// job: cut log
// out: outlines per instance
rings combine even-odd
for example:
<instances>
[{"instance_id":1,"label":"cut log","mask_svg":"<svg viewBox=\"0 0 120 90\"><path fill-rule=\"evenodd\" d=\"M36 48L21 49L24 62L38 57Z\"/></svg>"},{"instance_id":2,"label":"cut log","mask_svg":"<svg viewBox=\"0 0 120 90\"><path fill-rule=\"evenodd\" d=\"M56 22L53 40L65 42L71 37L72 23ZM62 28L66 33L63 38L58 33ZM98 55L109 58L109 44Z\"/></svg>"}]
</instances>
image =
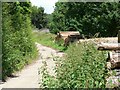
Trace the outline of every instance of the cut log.
<instances>
[{"instance_id":1,"label":"cut log","mask_svg":"<svg viewBox=\"0 0 120 90\"><path fill-rule=\"evenodd\" d=\"M61 43L65 46L68 46L70 42L74 42L79 40L79 39L83 38L82 35L80 35L79 31L59 31L61 32L57 33L57 36L55 38L55 42L57 42L64 41Z\"/></svg>"},{"instance_id":2,"label":"cut log","mask_svg":"<svg viewBox=\"0 0 120 90\"><path fill-rule=\"evenodd\" d=\"M120 68L120 62L110 63L112 62L107 62L107 68L110 69L115 69L116 67L116 69Z\"/></svg>"},{"instance_id":3,"label":"cut log","mask_svg":"<svg viewBox=\"0 0 120 90\"><path fill-rule=\"evenodd\" d=\"M120 68L120 57L115 57L110 61L111 63L112 68Z\"/></svg>"},{"instance_id":4,"label":"cut log","mask_svg":"<svg viewBox=\"0 0 120 90\"><path fill-rule=\"evenodd\" d=\"M120 42L119 44L117 43L102 43L98 45L98 50L120 50Z\"/></svg>"},{"instance_id":5,"label":"cut log","mask_svg":"<svg viewBox=\"0 0 120 90\"><path fill-rule=\"evenodd\" d=\"M108 60L111 64L112 65L108 68L120 68L120 53L113 52L109 52L108 56Z\"/></svg>"},{"instance_id":6,"label":"cut log","mask_svg":"<svg viewBox=\"0 0 120 90\"><path fill-rule=\"evenodd\" d=\"M120 59L120 53L118 52L110 51L108 54L108 58L109 60L116 59Z\"/></svg>"}]
</instances>

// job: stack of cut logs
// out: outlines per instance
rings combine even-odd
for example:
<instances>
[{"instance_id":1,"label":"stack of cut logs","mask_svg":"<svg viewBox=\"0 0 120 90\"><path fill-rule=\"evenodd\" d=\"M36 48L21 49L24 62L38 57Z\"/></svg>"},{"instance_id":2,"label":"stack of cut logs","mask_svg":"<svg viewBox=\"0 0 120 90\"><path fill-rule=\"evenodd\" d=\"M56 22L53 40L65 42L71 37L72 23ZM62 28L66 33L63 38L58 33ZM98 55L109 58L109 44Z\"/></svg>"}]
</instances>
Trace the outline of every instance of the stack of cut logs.
<instances>
[{"instance_id":1,"label":"stack of cut logs","mask_svg":"<svg viewBox=\"0 0 120 90\"><path fill-rule=\"evenodd\" d=\"M109 69L120 68L120 44L116 43L117 44L113 43L103 43L98 46L98 50L109 50L108 57L108 65L109 63L108 67Z\"/></svg>"},{"instance_id":2,"label":"stack of cut logs","mask_svg":"<svg viewBox=\"0 0 120 90\"><path fill-rule=\"evenodd\" d=\"M120 87L120 30L118 33L118 43L102 43L98 45L98 50L108 50L109 51L108 54L107 65L106 65L109 71L110 72L107 72L112 74L107 78L106 79L107 83L106 81L106 87L109 88ZM112 73L115 72L114 74Z\"/></svg>"}]
</instances>

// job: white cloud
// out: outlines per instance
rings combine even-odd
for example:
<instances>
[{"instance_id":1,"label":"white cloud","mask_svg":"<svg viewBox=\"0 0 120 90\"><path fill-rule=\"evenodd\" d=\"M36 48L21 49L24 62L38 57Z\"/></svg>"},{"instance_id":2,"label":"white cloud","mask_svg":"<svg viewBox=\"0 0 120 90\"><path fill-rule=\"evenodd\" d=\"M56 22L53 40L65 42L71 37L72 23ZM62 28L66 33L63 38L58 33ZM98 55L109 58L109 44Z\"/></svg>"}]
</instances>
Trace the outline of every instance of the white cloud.
<instances>
[{"instance_id":1,"label":"white cloud","mask_svg":"<svg viewBox=\"0 0 120 90\"><path fill-rule=\"evenodd\" d=\"M52 8L56 5L54 4L59 0L30 0L33 6L34 5L39 7L41 7L39 6L44 7L45 11L45 13L48 13L49 14L53 12L54 10L54 8Z\"/></svg>"}]
</instances>

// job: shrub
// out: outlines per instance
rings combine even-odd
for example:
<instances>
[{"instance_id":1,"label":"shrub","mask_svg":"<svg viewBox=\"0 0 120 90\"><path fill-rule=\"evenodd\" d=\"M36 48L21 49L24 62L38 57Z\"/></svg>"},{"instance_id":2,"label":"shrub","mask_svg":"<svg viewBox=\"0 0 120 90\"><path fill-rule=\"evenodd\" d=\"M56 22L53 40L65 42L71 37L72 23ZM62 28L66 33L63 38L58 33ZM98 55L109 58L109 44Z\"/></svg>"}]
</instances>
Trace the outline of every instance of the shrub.
<instances>
[{"instance_id":1,"label":"shrub","mask_svg":"<svg viewBox=\"0 0 120 90\"><path fill-rule=\"evenodd\" d=\"M32 37L31 24L29 15L30 5L28 2L24 2L18 3L20 2L16 2L14 3L3 3L3 17L2 27L3 35L2 44L3 44L2 48L3 54L2 59L3 79L4 79L8 76L12 75L15 72L22 69L25 65L29 64L32 60L33 59L37 56L37 50L36 48ZM29 11L26 11L27 10Z\"/></svg>"},{"instance_id":2,"label":"shrub","mask_svg":"<svg viewBox=\"0 0 120 90\"><path fill-rule=\"evenodd\" d=\"M57 64L56 71L57 75L56 76L55 82L59 82L50 87L59 88L105 88L105 78L106 72L105 65L106 63L105 52L98 51L93 43L89 42L84 42L86 43L81 43L77 45L75 44L71 45L66 52L67 54L64 58L63 60L62 58L60 62L58 59ZM45 86L49 86L49 84ZM57 78L58 81L56 81ZM49 79L48 82L50 82Z\"/></svg>"}]
</instances>

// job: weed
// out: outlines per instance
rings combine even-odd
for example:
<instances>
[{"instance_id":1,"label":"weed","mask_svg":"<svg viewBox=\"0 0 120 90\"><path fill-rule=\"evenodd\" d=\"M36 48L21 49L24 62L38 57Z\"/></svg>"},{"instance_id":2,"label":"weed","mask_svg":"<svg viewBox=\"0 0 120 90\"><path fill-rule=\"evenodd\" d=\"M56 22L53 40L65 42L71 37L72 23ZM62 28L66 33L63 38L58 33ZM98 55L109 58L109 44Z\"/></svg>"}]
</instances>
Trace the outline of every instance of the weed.
<instances>
[{"instance_id":1,"label":"weed","mask_svg":"<svg viewBox=\"0 0 120 90\"><path fill-rule=\"evenodd\" d=\"M50 82L51 82L50 78L48 81L49 76L44 78L44 81L48 80L46 85L44 86L51 88L51 87L58 88L105 88L105 79L106 71L105 67L106 61L106 52L98 51L93 43L89 42L83 42L85 43L76 44L78 45L74 44L70 45L70 46L66 52L67 54L64 58L59 61L60 60L55 60L57 61L56 66L56 72L57 74L55 79L52 78L52 83L54 82L55 85L52 86Z\"/></svg>"}]
</instances>

